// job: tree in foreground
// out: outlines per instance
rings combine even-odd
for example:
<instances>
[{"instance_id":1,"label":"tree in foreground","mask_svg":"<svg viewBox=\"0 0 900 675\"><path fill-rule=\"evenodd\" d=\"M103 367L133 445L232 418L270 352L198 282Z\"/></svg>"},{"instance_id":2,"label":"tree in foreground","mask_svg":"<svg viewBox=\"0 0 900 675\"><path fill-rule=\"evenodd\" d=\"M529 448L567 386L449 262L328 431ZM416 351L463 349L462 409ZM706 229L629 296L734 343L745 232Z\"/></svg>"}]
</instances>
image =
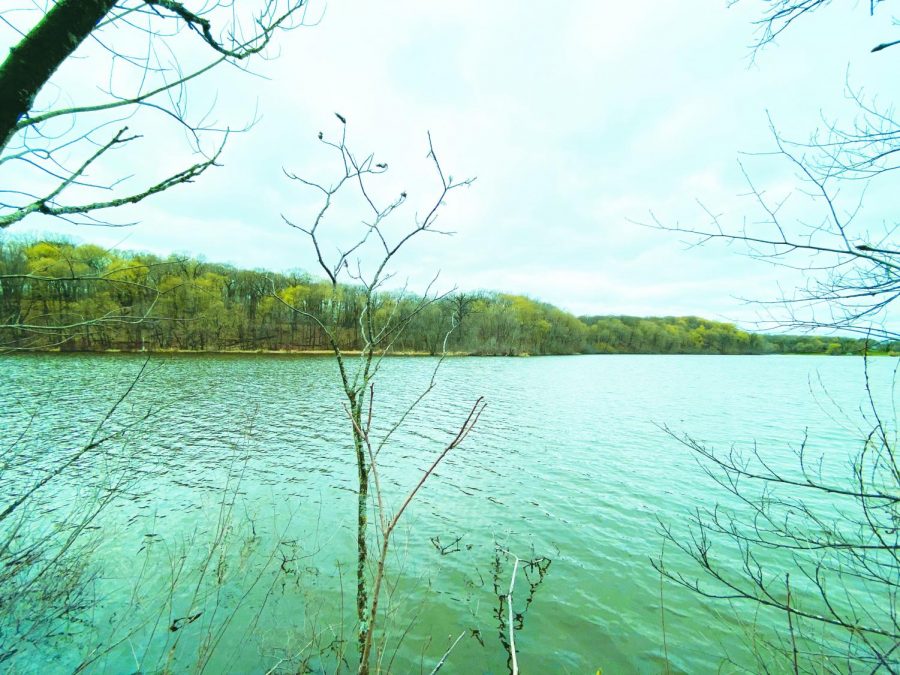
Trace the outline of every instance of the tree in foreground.
<instances>
[{"instance_id":1,"label":"tree in foreground","mask_svg":"<svg viewBox=\"0 0 900 675\"><path fill-rule=\"evenodd\" d=\"M661 575L706 597L731 602L747 626L758 672L900 672L900 472L893 393L877 391L869 359L864 359L865 403L858 412L856 447L838 447L821 456L810 451L808 440L817 430L806 431L796 446L787 450L736 444L725 451L688 435L663 428L692 452L705 472L730 498L694 513L686 530L663 522L663 536L681 554L653 561ZM655 221L657 226L685 234L693 245L721 241L742 246L751 257L801 271L807 283L774 303L766 303L778 325L802 331L821 330L850 332L884 344L898 339L890 314L900 289L900 250L895 239L896 223L879 223L866 218L864 192L892 180L900 145L900 124L889 108L882 108L851 91L859 113L849 129L833 123L804 142L787 141L772 124L777 156L792 168L798 185L797 195L772 196L754 181L749 170L744 173L758 216L731 228L723 217L708 210L709 226L672 228ZM767 44L808 13L825 7L830 3L783 1L768 3L758 47ZM898 43L885 42L871 50L877 53Z\"/></svg>"},{"instance_id":2,"label":"tree in foreground","mask_svg":"<svg viewBox=\"0 0 900 675\"><path fill-rule=\"evenodd\" d=\"M337 141L320 134L320 141L337 153L339 170L333 182L315 182L286 171L288 177L321 195L321 204L309 222L301 226L285 216L285 223L306 235L320 269L330 283L331 297L326 315L311 312L297 299L273 291L273 296L299 316L315 324L326 336L339 372L357 475L356 550L356 606L358 673L365 674L374 666L380 672L383 643L377 633L388 555L393 534L406 509L443 459L463 442L477 422L486 404L478 398L456 433L437 454L395 509L387 503L378 472L378 457L409 416L435 387L437 371L443 360L449 335L457 324L453 322L445 333L441 354L427 385L386 430L375 431L375 386L380 367L412 321L430 306L447 296L432 291L434 280L412 304L401 302L402 296L382 294L383 285L393 276L390 265L412 239L431 233L441 233L435 226L440 210L449 194L472 183L472 179L457 181L444 171L428 135L428 158L432 163L437 182L436 195L406 229L391 227L409 198L405 191L381 203L371 179L388 171L387 163L377 162L374 156L357 157L346 144L346 119L337 114L341 126ZM325 243L325 223L337 199L352 191L361 199L367 214L360 222L359 233L329 257ZM358 356L344 351L346 330L356 333L360 347ZM359 289L352 306L348 307L341 279ZM374 513L376 525L373 538L368 522Z\"/></svg>"},{"instance_id":3,"label":"tree in foreground","mask_svg":"<svg viewBox=\"0 0 900 675\"><path fill-rule=\"evenodd\" d=\"M189 93L195 82L212 71L231 66L245 67L253 57L264 57L276 32L299 24L305 10L305 0L262 0L246 3L207 2L194 9L177 0L59 0L42 9L34 3L6 4L0 14L7 32L19 36L0 67L0 163L4 183L0 207L0 230L37 213L74 222L104 223L100 211L136 203L178 185L191 182L216 163L229 129L210 123L210 111L191 112ZM168 142L183 135L199 160L129 190L122 185L129 176L119 174L122 164L106 169L99 166L142 138L130 125L163 125L159 141ZM85 84L100 72L106 76L106 89L89 95ZM80 86L67 90L66 78L77 74ZM141 165L139 154L128 162L132 167Z\"/></svg>"}]
</instances>

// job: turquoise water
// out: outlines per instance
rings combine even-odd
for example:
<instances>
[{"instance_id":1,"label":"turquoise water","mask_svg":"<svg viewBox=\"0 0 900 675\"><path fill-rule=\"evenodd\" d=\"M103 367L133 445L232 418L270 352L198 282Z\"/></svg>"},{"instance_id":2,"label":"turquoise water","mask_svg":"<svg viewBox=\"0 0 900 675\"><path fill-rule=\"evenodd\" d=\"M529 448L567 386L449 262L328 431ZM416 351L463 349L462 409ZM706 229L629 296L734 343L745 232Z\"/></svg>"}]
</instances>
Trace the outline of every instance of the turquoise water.
<instances>
[{"instance_id":1,"label":"turquoise water","mask_svg":"<svg viewBox=\"0 0 900 675\"><path fill-rule=\"evenodd\" d=\"M663 545L657 519L681 528L693 508L725 498L682 445L660 430L660 424L723 447L756 443L776 466L791 467L791 453L809 429L808 449L840 464L859 446L860 409L865 407L862 359L788 356L575 356L571 357L449 359L441 365L437 385L378 457L386 501L395 506L453 434L479 395L489 404L472 435L444 461L402 521L389 563L392 582L384 667L399 672L430 672L457 635L464 633L441 673L507 672L507 660L499 635L494 577L507 586L514 564L496 546L522 558L545 557L550 561L525 611L529 585L521 571L514 597L525 618L515 635L522 672L663 672L666 655L672 672L716 672L726 654L741 661L741 609L707 602L661 579L649 562ZM95 594L86 620L69 637L22 650L9 661L16 672L70 672L87 659L86 672L154 672L164 667L224 672L288 672L305 659L310 670L334 670L342 652L353 662L352 589L355 512L355 469L334 364L325 356L153 356L142 379L105 424L111 431L133 423L100 451L90 453L37 494L31 522L73 522L72 508L117 478L117 498L92 522ZM23 355L0 361L0 445L22 459L7 463L0 478L3 503L54 461L81 446L140 369L144 358L134 355ZM376 385L374 418L384 431L426 386L437 361L425 357L388 359ZM894 360L874 359L869 364L874 393L889 411ZM217 540L206 577L217 581L198 592L195 573Z\"/></svg>"}]
</instances>

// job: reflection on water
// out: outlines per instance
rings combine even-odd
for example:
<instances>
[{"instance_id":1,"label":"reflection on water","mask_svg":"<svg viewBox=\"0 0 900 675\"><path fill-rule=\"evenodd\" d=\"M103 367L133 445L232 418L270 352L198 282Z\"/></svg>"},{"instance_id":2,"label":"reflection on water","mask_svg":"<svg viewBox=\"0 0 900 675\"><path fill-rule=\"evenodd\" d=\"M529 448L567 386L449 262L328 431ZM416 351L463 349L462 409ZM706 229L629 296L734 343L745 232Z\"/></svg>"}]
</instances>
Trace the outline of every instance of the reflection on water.
<instances>
[{"instance_id":1,"label":"reflection on water","mask_svg":"<svg viewBox=\"0 0 900 675\"><path fill-rule=\"evenodd\" d=\"M450 359L443 364L437 385L378 458L387 502L396 505L462 423L477 397L486 396L488 407L466 444L448 456L406 516L389 563L392 577L384 663L398 672L430 671L461 633L441 672L507 672L508 620L505 598L515 556L521 559L512 612L519 665L528 672L658 672L664 667L659 578L648 561L660 551L657 517L677 525L693 507L719 497L686 451L657 427L662 423L713 444L758 442L772 462L791 462L790 448L810 428L809 451L844 456L855 448L855 412L862 402L862 361L850 358L651 356ZM83 624L47 648L24 650L9 660L17 670L71 671L84 662L90 672L150 672L160 668L253 672L330 668L353 657L352 591L355 514L355 467L334 366L328 358L261 356L159 356L151 358L143 378L103 427L113 438L98 451L89 453L43 490L29 513L30 523L74 522L71 507L90 495L116 494L109 508L90 524L96 576ZM0 361L0 447L15 449L4 457L0 485L4 504L86 443L144 362L136 355L25 355ZM736 622L728 607L709 608L688 592L667 586L664 601L668 657L674 672L714 671L726 647L734 655ZM423 358L389 359L376 387L375 426L383 432L427 385L435 360ZM875 382L888 382L893 364L884 359L871 363Z\"/></svg>"}]
</instances>

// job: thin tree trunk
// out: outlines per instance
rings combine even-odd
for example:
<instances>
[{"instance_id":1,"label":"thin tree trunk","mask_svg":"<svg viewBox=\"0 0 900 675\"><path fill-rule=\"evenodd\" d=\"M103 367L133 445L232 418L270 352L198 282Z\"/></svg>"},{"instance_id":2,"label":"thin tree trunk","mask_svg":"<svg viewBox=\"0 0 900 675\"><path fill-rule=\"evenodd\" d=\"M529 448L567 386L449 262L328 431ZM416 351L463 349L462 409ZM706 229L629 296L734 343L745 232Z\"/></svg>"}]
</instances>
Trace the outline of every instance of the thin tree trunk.
<instances>
[{"instance_id":1,"label":"thin tree trunk","mask_svg":"<svg viewBox=\"0 0 900 675\"><path fill-rule=\"evenodd\" d=\"M366 562L369 556L368 545L366 539L369 521L368 511L369 485L368 468L365 464L365 456L359 460L359 500L357 516L356 546L357 550L356 573L356 614L359 621L359 653L363 655L370 628L368 622L369 598L366 575ZM359 672L364 674L369 672L369 663L360 663Z\"/></svg>"},{"instance_id":2,"label":"thin tree trunk","mask_svg":"<svg viewBox=\"0 0 900 675\"><path fill-rule=\"evenodd\" d=\"M358 432L354 428L354 441L357 458L358 474L358 516L357 539L357 619L359 623L358 640L358 649L360 657L359 674L366 675L369 671L366 655L369 629L368 620L368 598L366 568L368 555L367 548L368 500L368 469L363 441ZM357 425L361 423L361 416L357 410L356 417Z\"/></svg>"}]
</instances>

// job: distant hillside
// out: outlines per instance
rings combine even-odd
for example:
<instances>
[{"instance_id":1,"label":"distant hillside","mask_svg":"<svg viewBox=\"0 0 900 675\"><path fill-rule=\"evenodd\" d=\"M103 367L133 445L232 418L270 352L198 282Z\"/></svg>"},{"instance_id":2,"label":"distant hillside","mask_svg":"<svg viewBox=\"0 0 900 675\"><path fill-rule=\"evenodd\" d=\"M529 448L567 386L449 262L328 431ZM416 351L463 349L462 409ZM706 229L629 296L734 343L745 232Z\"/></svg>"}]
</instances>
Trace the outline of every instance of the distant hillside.
<instances>
[{"instance_id":1,"label":"distant hillside","mask_svg":"<svg viewBox=\"0 0 900 675\"><path fill-rule=\"evenodd\" d=\"M361 290L352 286L340 286L334 293L330 285L303 272L281 274L258 270L244 270L187 257L171 256L164 258L140 252L111 252L94 245L75 245L65 241L0 239L0 347L7 349L120 350L317 350L329 347L314 318L336 317L344 349L360 347L357 321L361 306ZM609 353L734 354L794 353L844 354L861 352L865 342L857 339L767 335L739 330L734 325L692 317L641 318L625 316L577 317L556 307L521 296L489 292L457 293L415 312L418 298L386 292L379 297L378 315L410 316L408 327L394 345L395 351L440 352L444 336L454 322L458 324L446 344L450 352L486 355Z\"/></svg>"},{"instance_id":2,"label":"distant hillside","mask_svg":"<svg viewBox=\"0 0 900 675\"><path fill-rule=\"evenodd\" d=\"M762 354L774 353L827 354L832 355L862 353L865 347L865 339L803 335L777 335L746 332L728 323L712 321L696 317L655 317L643 318L627 316L592 316L579 318L589 328L588 351L599 353Z\"/></svg>"}]
</instances>

